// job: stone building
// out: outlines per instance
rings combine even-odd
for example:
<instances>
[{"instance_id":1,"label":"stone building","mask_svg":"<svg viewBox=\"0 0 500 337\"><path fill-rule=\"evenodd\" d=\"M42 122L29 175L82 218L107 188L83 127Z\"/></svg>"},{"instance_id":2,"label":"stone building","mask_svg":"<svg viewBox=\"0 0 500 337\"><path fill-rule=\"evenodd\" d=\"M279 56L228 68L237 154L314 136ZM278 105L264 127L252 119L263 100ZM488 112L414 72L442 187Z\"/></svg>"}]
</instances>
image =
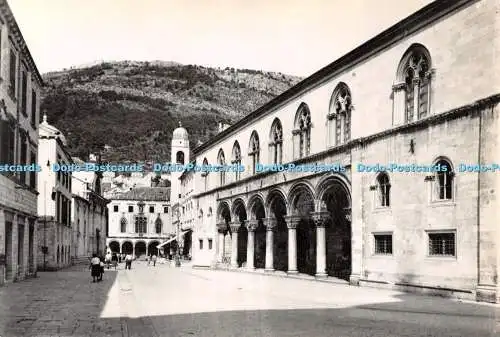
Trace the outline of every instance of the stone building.
<instances>
[{"instance_id":1,"label":"stone building","mask_svg":"<svg viewBox=\"0 0 500 337\"><path fill-rule=\"evenodd\" d=\"M413 291L432 292L492 302L499 301L500 250L498 246L499 228L496 219L499 203L500 174L491 172L464 172L463 165L490 164L499 158L499 130L500 72L499 61L500 40L498 34L500 3L496 1L442 1L431 3L315 73L192 151L197 164L243 164L246 172L212 172L194 175L195 192L191 196L197 215L193 232L203 232L203 245L194 239L193 259L195 264L229 264L234 268L261 269L344 279L354 285L380 286ZM260 171L259 164L284 164L288 171ZM379 167L368 172L362 165L406 165L395 168ZM208 249L208 239L216 243L216 249ZM292 170L289 164L297 165L301 170Z\"/></svg>"},{"instance_id":2,"label":"stone building","mask_svg":"<svg viewBox=\"0 0 500 337\"><path fill-rule=\"evenodd\" d=\"M88 261L88 258L94 253L104 254L105 252L108 227L108 213L107 204L110 202L102 196L102 172L84 171L72 172L72 197L71 222L73 235L72 240L73 240L71 254L73 261ZM80 158L73 158L74 164L85 164ZM87 163L95 163L91 159Z\"/></svg>"},{"instance_id":3,"label":"stone building","mask_svg":"<svg viewBox=\"0 0 500 337\"><path fill-rule=\"evenodd\" d=\"M174 232L171 225L170 188L164 187L136 187L127 192L107 197L111 200L108 205L109 221L109 231L106 245L114 252L132 254L137 257L148 255L153 253L158 254L157 246L171 237Z\"/></svg>"},{"instance_id":4,"label":"stone building","mask_svg":"<svg viewBox=\"0 0 500 337\"><path fill-rule=\"evenodd\" d=\"M73 164L72 158L66 149L67 143L65 136L56 128L48 123L46 114L44 114L43 121L39 126L39 137L38 158L41 165L41 170L38 174L39 189L38 202L38 213L39 217L38 224L38 270L56 270L71 265L72 235L71 220L72 198L72 172L64 170L64 166Z\"/></svg>"},{"instance_id":5,"label":"stone building","mask_svg":"<svg viewBox=\"0 0 500 337\"><path fill-rule=\"evenodd\" d=\"M31 172L26 168L17 172L7 171L0 172L0 285L15 280L20 280L35 274L37 262L36 228L37 208L37 186L36 173L33 169L37 162L39 110L40 92L43 82L11 10L6 1L2 0L0 5L0 165L31 165Z\"/></svg>"}]
</instances>

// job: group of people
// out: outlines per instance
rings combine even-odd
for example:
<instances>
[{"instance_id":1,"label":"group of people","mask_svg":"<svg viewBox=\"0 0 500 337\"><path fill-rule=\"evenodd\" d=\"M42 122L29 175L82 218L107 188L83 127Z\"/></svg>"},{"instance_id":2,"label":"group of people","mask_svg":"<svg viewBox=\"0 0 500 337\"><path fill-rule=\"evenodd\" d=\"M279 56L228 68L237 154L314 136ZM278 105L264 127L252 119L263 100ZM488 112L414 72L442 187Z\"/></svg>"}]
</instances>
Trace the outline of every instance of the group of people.
<instances>
[{"instance_id":1,"label":"group of people","mask_svg":"<svg viewBox=\"0 0 500 337\"><path fill-rule=\"evenodd\" d=\"M93 279L93 282L97 282L102 281L103 276L106 265L108 269L112 266L116 269L117 265L123 261L125 262L125 269L131 269L133 258L131 254L124 254L110 253L108 252L104 258L99 256L95 252L92 256L89 269L91 270L91 275ZM155 255L154 263L156 263L156 257Z\"/></svg>"}]
</instances>

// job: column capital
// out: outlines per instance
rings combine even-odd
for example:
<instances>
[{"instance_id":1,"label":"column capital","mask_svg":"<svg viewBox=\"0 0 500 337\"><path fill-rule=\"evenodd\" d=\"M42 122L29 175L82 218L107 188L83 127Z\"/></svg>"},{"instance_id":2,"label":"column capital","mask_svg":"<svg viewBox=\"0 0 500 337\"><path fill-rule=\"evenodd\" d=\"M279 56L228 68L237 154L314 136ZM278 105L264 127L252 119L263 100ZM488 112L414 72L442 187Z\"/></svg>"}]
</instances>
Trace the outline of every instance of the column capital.
<instances>
[{"instance_id":1,"label":"column capital","mask_svg":"<svg viewBox=\"0 0 500 337\"><path fill-rule=\"evenodd\" d=\"M250 232L254 232L258 226L258 220L254 219L249 219L251 220L246 220L245 223L246 226L248 231Z\"/></svg>"},{"instance_id":2,"label":"column capital","mask_svg":"<svg viewBox=\"0 0 500 337\"><path fill-rule=\"evenodd\" d=\"M406 84L405 82L401 82L401 83L394 84L392 87L393 91L398 92L396 91L400 91L406 88Z\"/></svg>"},{"instance_id":3,"label":"column capital","mask_svg":"<svg viewBox=\"0 0 500 337\"><path fill-rule=\"evenodd\" d=\"M317 227L322 228L326 227L326 226L328 222L331 217L331 215L329 211L320 211L316 212L311 212L311 216L316 226Z\"/></svg>"},{"instance_id":4,"label":"column capital","mask_svg":"<svg viewBox=\"0 0 500 337\"><path fill-rule=\"evenodd\" d=\"M218 232L222 233L223 232L227 230L228 229L228 225L225 223L220 223L216 224L216 225Z\"/></svg>"},{"instance_id":5,"label":"column capital","mask_svg":"<svg viewBox=\"0 0 500 337\"><path fill-rule=\"evenodd\" d=\"M234 233L238 232L239 228L240 228L241 224L240 222L231 222L229 225L230 228L232 233Z\"/></svg>"},{"instance_id":6,"label":"column capital","mask_svg":"<svg viewBox=\"0 0 500 337\"><path fill-rule=\"evenodd\" d=\"M301 219L299 216L293 215L289 215L291 216L285 216L285 220L287 224L288 229L296 229Z\"/></svg>"},{"instance_id":7,"label":"column capital","mask_svg":"<svg viewBox=\"0 0 500 337\"><path fill-rule=\"evenodd\" d=\"M263 220L267 230L270 231L274 230L276 228L277 224L277 219L275 218L267 218L263 219Z\"/></svg>"}]
</instances>

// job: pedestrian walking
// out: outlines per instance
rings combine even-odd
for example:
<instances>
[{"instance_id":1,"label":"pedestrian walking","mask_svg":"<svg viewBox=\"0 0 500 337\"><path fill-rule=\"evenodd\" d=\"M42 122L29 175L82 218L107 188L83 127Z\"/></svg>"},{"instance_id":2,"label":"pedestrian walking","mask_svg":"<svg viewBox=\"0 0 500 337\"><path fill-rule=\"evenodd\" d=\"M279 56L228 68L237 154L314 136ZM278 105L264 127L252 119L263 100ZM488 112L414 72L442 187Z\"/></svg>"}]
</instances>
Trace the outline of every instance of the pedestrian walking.
<instances>
[{"instance_id":1,"label":"pedestrian walking","mask_svg":"<svg viewBox=\"0 0 500 337\"><path fill-rule=\"evenodd\" d=\"M105 268L105 263L101 260L99 265L100 267L99 272L99 276L98 281L102 281Z\"/></svg>"},{"instance_id":2,"label":"pedestrian walking","mask_svg":"<svg viewBox=\"0 0 500 337\"><path fill-rule=\"evenodd\" d=\"M156 265L157 257L154 253L152 257L153 266L155 266Z\"/></svg>"},{"instance_id":3,"label":"pedestrian walking","mask_svg":"<svg viewBox=\"0 0 500 337\"><path fill-rule=\"evenodd\" d=\"M91 260L90 265L91 275L93 279L93 282L97 282L96 281L100 274L100 262L101 262L98 256L94 253Z\"/></svg>"},{"instance_id":4,"label":"pedestrian walking","mask_svg":"<svg viewBox=\"0 0 500 337\"><path fill-rule=\"evenodd\" d=\"M116 270L118 262L118 255L115 253L113 253L111 259L114 269Z\"/></svg>"},{"instance_id":5,"label":"pedestrian walking","mask_svg":"<svg viewBox=\"0 0 500 337\"><path fill-rule=\"evenodd\" d=\"M108 269L110 269L111 261L112 256L111 253L108 252L105 257L105 262L106 264Z\"/></svg>"},{"instance_id":6,"label":"pedestrian walking","mask_svg":"<svg viewBox=\"0 0 500 337\"><path fill-rule=\"evenodd\" d=\"M131 254L127 254L125 258L125 264L126 262L125 269L129 269L130 271L132 262L132 256Z\"/></svg>"}]
</instances>

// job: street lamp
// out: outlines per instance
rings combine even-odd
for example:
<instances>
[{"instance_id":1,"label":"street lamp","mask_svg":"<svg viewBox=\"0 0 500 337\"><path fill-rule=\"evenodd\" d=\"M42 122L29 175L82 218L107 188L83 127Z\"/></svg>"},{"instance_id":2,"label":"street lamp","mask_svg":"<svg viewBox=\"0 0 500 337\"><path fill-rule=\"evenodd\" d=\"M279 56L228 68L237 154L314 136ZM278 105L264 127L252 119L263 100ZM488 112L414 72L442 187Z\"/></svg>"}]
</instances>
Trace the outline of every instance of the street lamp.
<instances>
[{"instance_id":1,"label":"street lamp","mask_svg":"<svg viewBox=\"0 0 500 337\"><path fill-rule=\"evenodd\" d=\"M176 267L180 267L181 266L180 257L180 243L179 245L180 237L180 214L179 207L177 207L175 211L175 213L177 220L176 242L176 246L175 265Z\"/></svg>"}]
</instances>

